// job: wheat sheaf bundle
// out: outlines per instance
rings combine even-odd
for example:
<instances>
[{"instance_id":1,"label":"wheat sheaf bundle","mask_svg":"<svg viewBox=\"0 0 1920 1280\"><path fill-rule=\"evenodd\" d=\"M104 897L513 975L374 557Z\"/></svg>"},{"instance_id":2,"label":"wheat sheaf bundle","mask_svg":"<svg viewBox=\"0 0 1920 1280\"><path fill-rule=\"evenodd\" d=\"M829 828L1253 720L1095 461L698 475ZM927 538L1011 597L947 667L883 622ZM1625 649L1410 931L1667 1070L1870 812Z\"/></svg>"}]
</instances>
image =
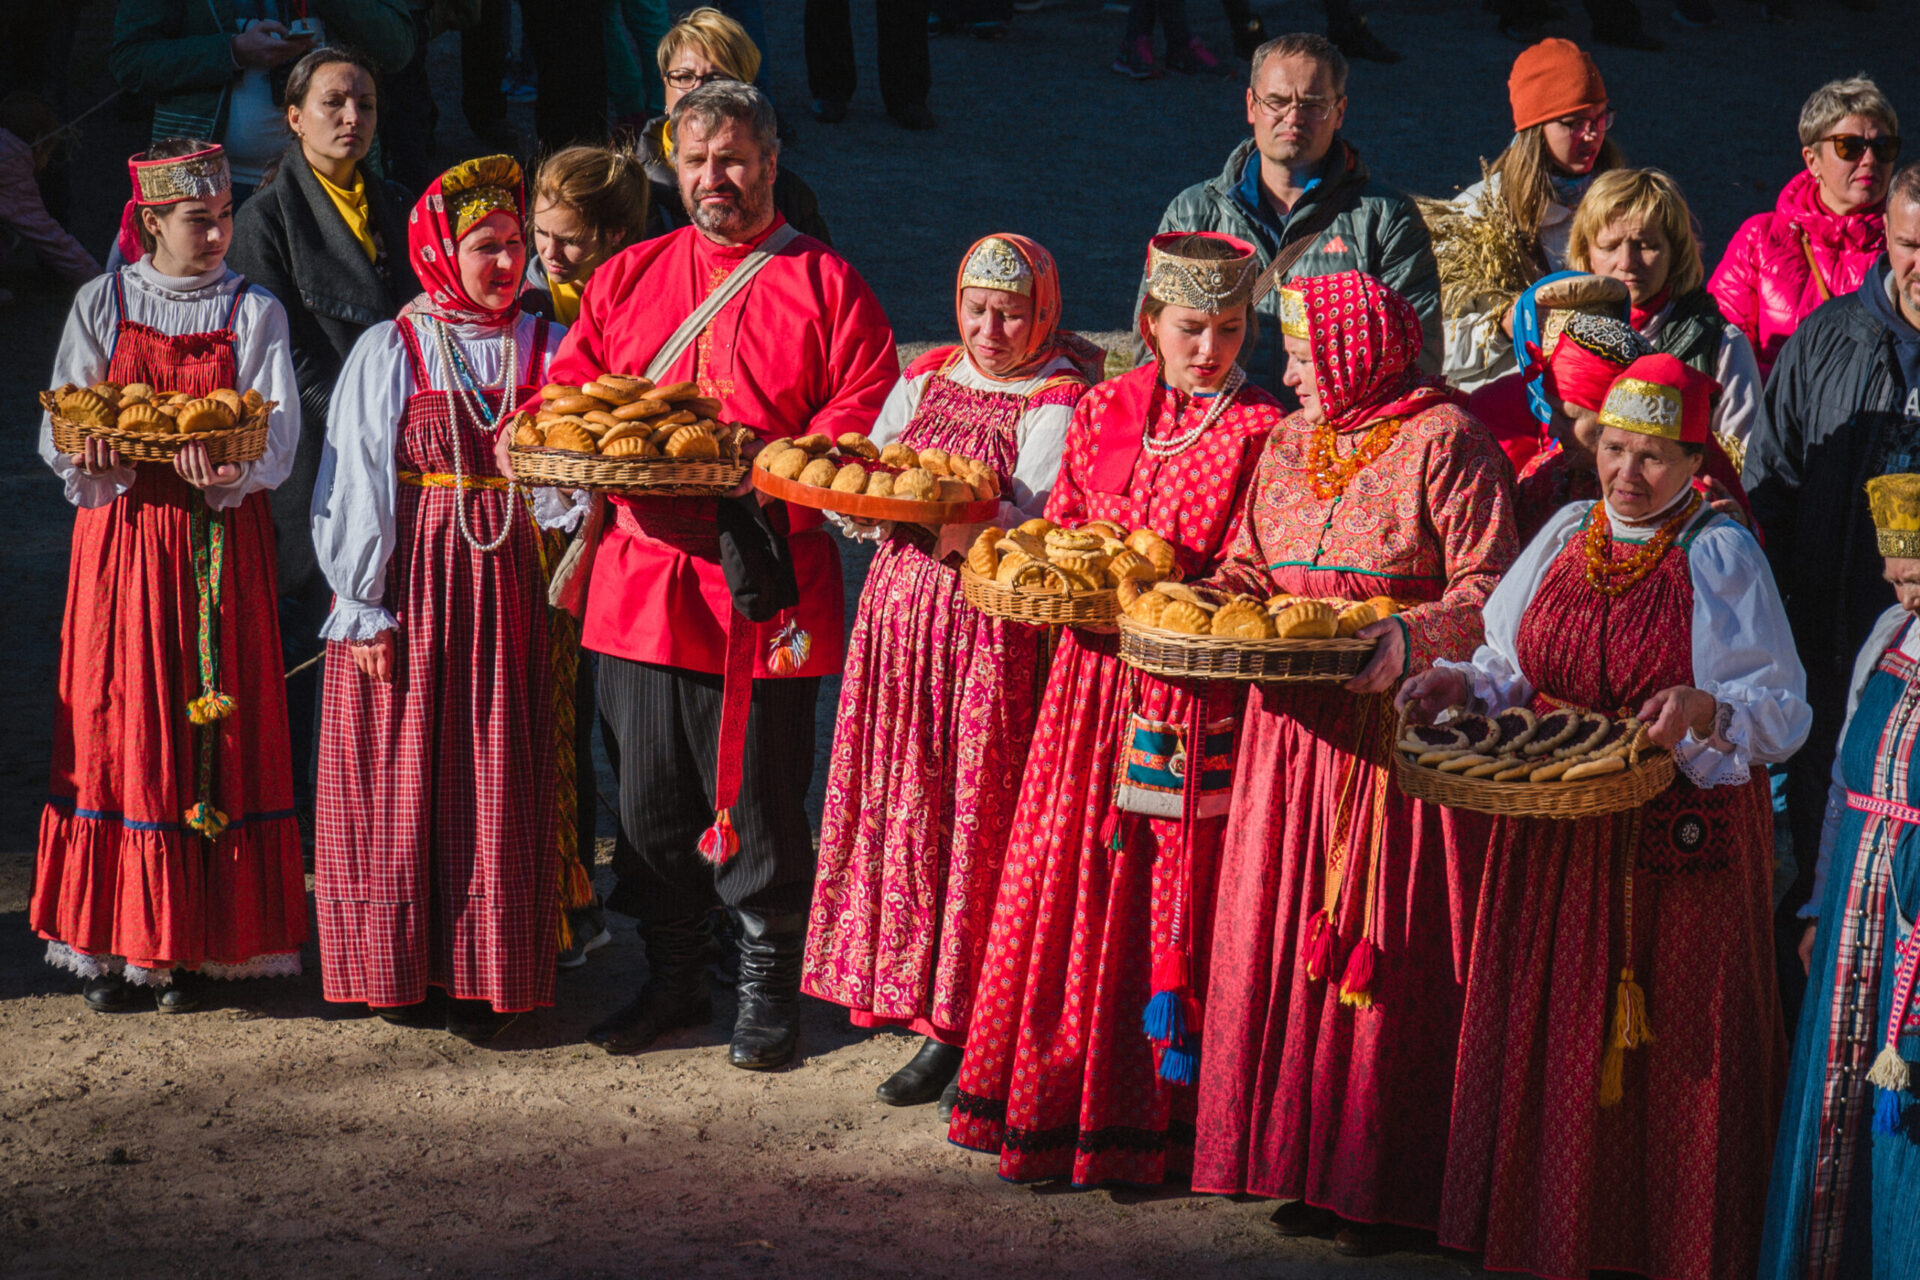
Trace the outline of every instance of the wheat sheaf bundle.
<instances>
[{"instance_id":1,"label":"wheat sheaf bundle","mask_svg":"<svg viewBox=\"0 0 1920 1280\"><path fill-rule=\"evenodd\" d=\"M1450 317L1503 312L1539 276L1538 268L1505 200L1495 195L1490 168L1483 159L1481 169L1486 196L1470 209L1447 201L1421 197L1415 202L1431 234L1439 271L1443 315Z\"/></svg>"}]
</instances>

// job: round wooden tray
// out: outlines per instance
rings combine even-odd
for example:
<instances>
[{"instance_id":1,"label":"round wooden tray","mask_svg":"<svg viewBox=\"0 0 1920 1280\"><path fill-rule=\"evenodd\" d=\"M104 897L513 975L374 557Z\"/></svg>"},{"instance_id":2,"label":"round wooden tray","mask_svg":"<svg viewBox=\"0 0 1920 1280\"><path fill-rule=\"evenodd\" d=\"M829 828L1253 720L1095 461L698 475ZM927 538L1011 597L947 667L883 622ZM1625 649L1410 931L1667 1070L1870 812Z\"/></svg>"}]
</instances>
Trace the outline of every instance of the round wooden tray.
<instances>
[{"instance_id":1,"label":"round wooden tray","mask_svg":"<svg viewBox=\"0 0 1920 1280\"><path fill-rule=\"evenodd\" d=\"M1175 678L1278 682L1343 682L1357 675L1375 651L1378 641L1351 638L1299 640L1289 639L1250 640L1225 637L1191 635L1148 626L1123 613L1119 615L1121 661L1152 674Z\"/></svg>"},{"instance_id":2,"label":"round wooden tray","mask_svg":"<svg viewBox=\"0 0 1920 1280\"><path fill-rule=\"evenodd\" d=\"M685 460L670 458L610 458L565 450L512 446L508 451L516 478L529 485L623 493L651 493L663 496L716 496L732 492L745 477L749 465L743 461Z\"/></svg>"},{"instance_id":3,"label":"round wooden tray","mask_svg":"<svg viewBox=\"0 0 1920 1280\"><path fill-rule=\"evenodd\" d=\"M1640 761L1623 772L1571 782L1495 781L1489 778L1469 778L1415 763L1396 747L1394 753L1397 782L1405 795L1446 806L1502 816L1574 820L1641 808L1673 784L1676 767L1671 753L1656 749L1642 754Z\"/></svg>"},{"instance_id":4,"label":"round wooden tray","mask_svg":"<svg viewBox=\"0 0 1920 1280\"><path fill-rule=\"evenodd\" d=\"M770 496L798 505L872 521L898 521L930 525L987 523L997 516L1001 504L998 498L960 502L935 502L847 493L773 476L763 468L752 470L754 487Z\"/></svg>"},{"instance_id":5,"label":"round wooden tray","mask_svg":"<svg viewBox=\"0 0 1920 1280\"><path fill-rule=\"evenodd\" d=\"M40 401L50 416L52 440L57 453L80 455L88 438L107 441L126 461L170 463L184 445L195 442L205 445L210 462L216 465L254 461L263 456L271 424L270 415L278 402L266 401L255 416L239 426L219 431L160 435L122 431L76 423L59 414L53 392L41 392Z\"/></svg>"},{"instance_id":6,"label":"round wooden tray","mask_svg":"<svg viewBox=\"0 0 1920 1280\"><path fill-rule=\"evenodd\" d=\"M980 575L964 564L960 571L964 598L983 613L1009 620L1038 626L1055 625L1097 625L1111 623L1119 614L1117 591L1109 588L1088 592L1048 594L1012 588Z\"/></svg>"}]
</instances>

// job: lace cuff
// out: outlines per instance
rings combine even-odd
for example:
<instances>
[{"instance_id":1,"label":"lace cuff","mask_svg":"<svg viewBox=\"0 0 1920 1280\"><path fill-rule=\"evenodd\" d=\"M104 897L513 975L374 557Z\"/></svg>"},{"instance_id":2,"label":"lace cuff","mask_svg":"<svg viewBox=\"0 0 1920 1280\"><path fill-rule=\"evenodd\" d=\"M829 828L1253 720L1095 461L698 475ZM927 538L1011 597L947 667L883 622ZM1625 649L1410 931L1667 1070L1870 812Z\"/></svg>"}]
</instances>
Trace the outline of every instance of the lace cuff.
<instances>
[{"instance_id":1,"label":"lace cuff","mask_svg":"<svg viewBox=\"0 0 1920 1280\"><path fill-rule=\"evenodd\" d=\"M890 536L894 525L893 521L859 522L838 512L826 511L822 513L841 535L852 541L883 542Z\"/></svg>"},{"instance_id":2,"label":"lace cuff","mask_svg":"<svg viewBox=\"0 0 1920 1280\"><path fill-rule=\"evenodd\" d=\"M1698 737L1691 728L1674 752L1676 764L1687 778L1703 790L1717 786L1744 784L1751 777L1752 759L1749 718L1728 701L1717 701L1713 727L1705 738Z\"/></svg>"},{"instance_id":3,"label":"lace cuff","mask_svg":"<svg viewBox=\"0 0 1920 1280\"><path fill-rule=\"evenodd\" d=\"M381 606L356 602L343 597L336 597L333 609L320 631L320 638L330 641L363 642L371 640L382 632L398 628L397 620Z\"/></svg>"},{"instance_id":4,"label":"lace cuff","mask_svg":"<svg viewBox=\"0 0 1920 1280\"><path fill-rule=\"evenodd\" d=\"M1457 670L1467 677L1471 685L1470 707L1483 714L1494 714L1527 701L1532 694L1524 677L1510 671L1504 660L1494 653L1492 668L1483 667L1474 662L1464 662L1441 658L1432 662L1432 669Z\"/></svg>"}]
</instances>

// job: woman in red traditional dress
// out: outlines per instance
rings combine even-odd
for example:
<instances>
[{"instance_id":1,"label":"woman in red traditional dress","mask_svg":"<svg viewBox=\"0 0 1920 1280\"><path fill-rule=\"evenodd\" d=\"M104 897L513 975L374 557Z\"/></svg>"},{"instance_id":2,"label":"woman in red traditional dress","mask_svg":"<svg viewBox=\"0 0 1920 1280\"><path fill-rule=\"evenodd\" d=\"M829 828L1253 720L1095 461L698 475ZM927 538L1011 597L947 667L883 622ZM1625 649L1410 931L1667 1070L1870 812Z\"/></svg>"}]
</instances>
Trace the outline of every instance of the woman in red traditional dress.
<instances>
[{"instance_id":1,"label":"woman in red traditional dress","mask_svg":"<svg viewBox=\"0 0 1920 1280\"><path fill-rule=\"evenodd\" d=\"M1387 1236L1363 1223L1432 1228L1437 1220L1452 1071L1466 972L1465 942L1480 878L1476 847L1486 825L1410 800L1390 785L1394 684L1440 658L1468 658L1481 640L1480 608L1517 552L1505 459L1453 390L1420 373L1421 324L1410 303L1369 275L1347 272L1297 282L1283 292L1280 310L1288 373L1302 407L1276 430L1261 458L1246 520L1218 578L1223 586L1264 597L1279 593L1358 601L1391 596L1398 611L1358 630L1379 645L1366 666L1346 684L1257 687L1249 700L1216 892L1194 1176L1196 1190L1286 1197L1273 1222L1287 1235L1340 1227L1335 1248L1361 1256L1387 1248Z\"/></svg>"},{"instance_id":2,"label":"woman in red traditional dress","mask_svg":"<svg viewBox=\"0 0 1920 1280\"><path fill-rule=\"evenodd\" d=\"M1786 759L1805 738L1810 720L1803 673L1768 565L1752 535L1690 488L1708 442L1712 380L1663 353L1637 359L1606 395L1597 457L1603 500L1566 506L1524 551L1485 608L1486 642L1469 664L1440 666L1405 683L1399 698L1410 719L1424 723L1447 707L1548 709L1572 705L1641 718L1658 746L1672 749L1681 776L1643 809L1575 820L1496 818L1474 927L1440 1223L1441 1243L1484 1252L1487 1267L1565 1278L1619 1270L1667 1280L1735 1280L1756 1274L1767 1166L1784 1077L1785 1049L1772 955L1772 816L1764 764Z\"/></svg>"},{"instance_id":3,"label":"woman in red traditional dress","mask_svg":"<svg viewBox=\"0 0 1920 1280\"><path fill-rule=\"evenodd\" d=\"M528 495L501 472L494 446L515 405L536 397L561 329L520 311L517 300L525 260L520 168L508 156L468 161L442 175L415 206L409 222L409 256L426 292L357 341L337 384L312 518L318 559L336 597L328 622L318 786L315 896L326 999L365 1002L392 1023L439 1026L476 1042L491 1037L515 1014L552 1003L558 921L553 705L543 545L534 513L556 522L564 509L550 491Z\"/></svg>"},{"instance_id":4,"label":"woman in red traditional dress","mask_svg":"<svg viewBox=\"0 0 1920 1280\"><path fill-rule=\"evenodd\" d=\"M1225 789L1203 795L1194 821L1116 811L1115 769L1138 729L1161 728L1191 737L1198 718L1212 775L1231 751L1234 693L1209 686L1174 686L1121 665L1116 635L1075 628L1066 632L1054 658L1024 774L976 992L949 1136L959 1145L998 1154L1000 1176L1020 1182L1069 1176L1077 1184L1155 1184L1186 1171L1191 1155L1192 1090L1165 1080L1143 1026L1155 960L1186 938L1201 944ZM1170 233L1152 240L1140 327L1156 360L1090 391L1076 407L1046 518L1069 527L1097 519L1152 529L1173 545L1185 576L1205 576L1230 541L1260 447L1284 414L1271 396L1248 384L1235 359L1249 339L1255 259L1247 244L1224 235Z\"/></svg>"},{"instance_id":5,"label":"woman in red traditional dress","mask_svg":"<svg viewBox=\"0 0 1920 1280\"><path fill-rule=\"evenodd\" d=\"M232 227L229 172L220 146L169 138L129 163L134 189L122 231L144 251L129 265L82 287L70 313L53 369L55 384L142 384L155 391L255 390L275 403L264 456L249 463L211 465L204 445L183 446L172 465L128 463L98 440L71 457L54 452L50 422L41 423L40 449L77 511L62 639L50 798L41 822L31 922L48 944L48 961L84 976L86 1005L101 1012L125 1009L135 986L154 987L160 1012L196 1008L201 992L191 976L237 978L298 974L306 927L300 841L294 814L285 699L280 672L273 537L266 494L287 476L300 423L285 317L278 302L223 265Z\"/></svg>"},{"instance_id":6,"label":"woman in red traditional dress","mask_svg":"<svg viewBox=\"0 0 1920 1280\"><path fill-rule=\"evenodd\" d=\"M853 626L832 753L803 977L804 992L848 1006L856 1026L907 1026L926 1037L916 1056L878 1087L879 1099L892 1105L917 1105L939 1099L957 1072L1013 810L1038 706L1040 631L981 614L963 599L956 564L981 526L868 525L851 532L879 540ZM898 381L870 436L875 444L941 449L987 463L1006 496L996 523L1008 527L1042 513L1056 476L1072 410L1089 385L1075 362L1085 341L1059 331L1061 300L1057 269L1046 249L1023 237L1001 233L980 239L962 260L955 305L963 343L924 354Z\"/></svg>"}]
</instances>

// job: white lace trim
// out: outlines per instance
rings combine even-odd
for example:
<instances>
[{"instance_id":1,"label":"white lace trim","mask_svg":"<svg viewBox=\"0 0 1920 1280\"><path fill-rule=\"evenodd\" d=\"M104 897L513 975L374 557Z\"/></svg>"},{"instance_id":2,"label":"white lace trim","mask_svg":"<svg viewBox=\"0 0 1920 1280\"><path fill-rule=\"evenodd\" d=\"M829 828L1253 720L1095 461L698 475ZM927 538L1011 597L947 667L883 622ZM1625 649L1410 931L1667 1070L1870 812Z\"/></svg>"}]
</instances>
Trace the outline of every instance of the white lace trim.
<instances>
[{"instance_id":1,"label":"white lace trim","mask_svg":"<svg viewBox=\"0 0 1920 1280\"><path fill-rule=\"evenodd\" d=\"M49 940L45 958L48 965L69 971L84 979L90 979L110 974L122 975L131 985L155 987L170 985L172 981L172 969L151 969L132 965L120 956L96 956L80 952L62 942Z\"/></svg>"},{"instance_id":2,"label":"white lace trim","mask_svg":"<svg viewBox=\"0 0 1920 1280\"><path fill-rule=\"evenodd\" d=\"M338 598L334 607L320 631L320 639L331 641L351 642L371 640L382 632L397 628L397 621L385 608L375 605L364 605Z\"/></svg>"},{"instance_id":3,"label":"white lace trim","mask_svg":"<svg viewBox=\"0 0 1920 1280\"><path fill-rule=\"evenodd\" d=\"M300 953L296 952L264 954L232 965L206 960L197 972L200 976L213 979L232 981L249 979L299 976L303 972Z\"/></svg>"}]
</instances>

